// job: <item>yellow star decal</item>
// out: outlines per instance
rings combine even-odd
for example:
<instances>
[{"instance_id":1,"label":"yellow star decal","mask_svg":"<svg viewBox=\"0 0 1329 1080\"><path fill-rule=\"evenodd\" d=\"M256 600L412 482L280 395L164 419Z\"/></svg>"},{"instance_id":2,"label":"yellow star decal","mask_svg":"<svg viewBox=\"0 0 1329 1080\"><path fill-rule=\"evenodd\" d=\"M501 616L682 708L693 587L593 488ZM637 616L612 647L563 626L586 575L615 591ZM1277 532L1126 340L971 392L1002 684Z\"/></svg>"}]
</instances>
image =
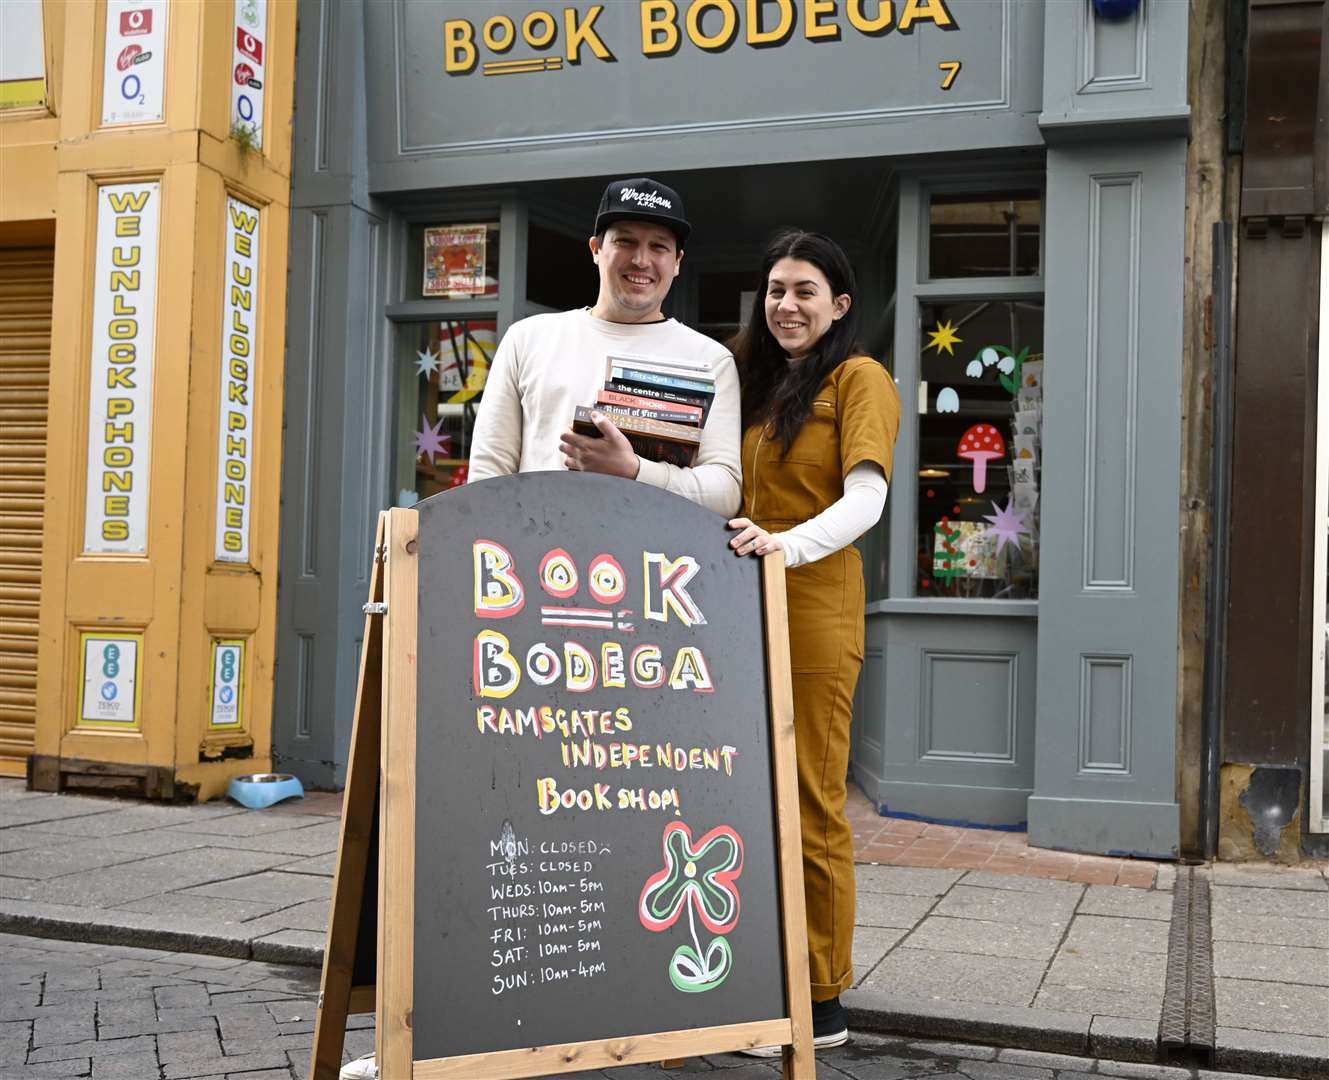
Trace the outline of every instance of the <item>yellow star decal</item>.
<instances>
[{"instance_id":1,"label":"yellow star decal","mask_svg":"<svg viewBox=\"0 0 1329 1080\"><path fill-rule=\"evenodd\" d=\"M935 329L928 332L930 340L924 351L930 348L936 348L939 353L944 350L954 357L953 346L962 342L956 333L956 329L951 322L938 322Z\"/></svg>"}]
</instances>

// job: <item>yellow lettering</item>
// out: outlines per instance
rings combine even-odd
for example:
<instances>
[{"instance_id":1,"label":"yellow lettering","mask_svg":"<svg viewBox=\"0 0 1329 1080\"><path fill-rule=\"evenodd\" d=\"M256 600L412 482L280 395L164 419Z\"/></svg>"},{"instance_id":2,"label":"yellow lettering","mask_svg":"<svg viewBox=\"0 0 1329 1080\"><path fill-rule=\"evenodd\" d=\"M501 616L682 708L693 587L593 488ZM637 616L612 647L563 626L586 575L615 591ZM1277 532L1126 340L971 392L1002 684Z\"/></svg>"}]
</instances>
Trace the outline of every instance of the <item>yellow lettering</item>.
<instances>
[{"instance_id":1,"label":"yellow lettering","mask_svg":"<svg viewBox=\"0 0 1329 1080\"><path fill-rule=\"evenodd\" d=\"M252 241L249 237L242 235L236 235L234 242L234 250L237 254L248 257L252 254Z\"/></svg>"},{"instance_id":2,"label":"yellow lettering","mask_svg":"<svg viewBox=\"0 0 1329 1080\"><path fill-rule=\"evenodd\" d=\"M110 398L107 403L107 414L109 418L114 418L131 413L135 407L132 399L124 398Z\"/></svg>"},{"instance_id":3,"label":"yellow lettering","mask_svg":"<svg viewBox=\"0 0 1329 1080\"><path fill-rule=\"evenodd\" d=\"M245 357L249 355L250 349L250 344L248 338L240 334L231 334L228 343L230 350L238 356Z\"/></svg>"},{"instance_id":4,"label":"yellow lettering","mask_svg":"<svg viewBox=\"0 0 1329 1080\"><path fill-rule=\"evenodd\" d=\"M450 75L470 73L475 67L477 55L474 43L474 27L465 19L446 20L444 28L445 44L445 70Z\"/></svg>"},{"instance_id":5,"label":"yellow lettering","mask_svg":"<svg viewBox=\"0 0 1329 1080\"><path fill-rule=\"evenodd\" d=\"M242 548L242 537L238 534L229 532L224 535L223 544L225 550L232 552L239 552Z\"/></svg>"},{"instance_id":6,"label":"yellow lettering","mask_svg":"<svg viewBox=\"0 0 1329 1080\"><path fill-rule=\"evenodd\" d=\"M492 17L485 22L482 33L484 42L489 49L496 53L501 53L510 48L514 44L516 36L515 24L507 15L498 15Z\"/></svg>"},{"instance_id":7,"label":"yellow lettering","mask_svg":"<svg viewBox=\"0 0 1329 1080\"><path fill-rule=\"evenodd\" d=\"M133 443L133 436L134 424L130 422L120 425L107 422L104 426L104 442L109 443L118 438L123 440L127 443Z\"/></svg>"},{"instance_id":8,"label":"yellow lettering","mask_svg":"<svg viewBox=\"0 0 1329 1080\"><path fill-rule=\"evenodd\" d=\"M132 389L137 387L132 378L135 369L129 367L119 368L112 367L107 369L107 380L106 385L109 390L119 387Z\"/></svg>"},{"instance_id":9,"label":"yellow lettering","mask_svg":"<svg viewBox=\"0 0 1329 1080\"><path fill-rule=\"evenodd\" d=\"M642 51L644 55L670 55L677 49L679 42L679 32L676 24L677 14L677 7L673 0L643 0L641 11L641 23Z\"/></svg>"},{"instance_id":10,"label":"yellow lettering","mask_svg":"<svg viewBox=\"0 0 1329 1080\"><path fill-rule=\"evenodd\" d=\"M241 314L238 310L232 312L232 329L237 332L247 334L251 332L251 327L245 324L241 320Z\"/></svg>"},{"instance_id":11,"label":"yellow lettering","mask_svg":"<svg viewBox=\"0 0 1329 1080\"><path fill-rule=\"evenodd\" d=\"M119 516L128 516L129 510L129 495L106 495L104 499L104 513L106 517Z\"/></svg>"},{"instance_id":12,"label":"yellow lettering","mask_svg":"<svg viewBox=\"0 0 1329 1080\"><path fill-rule=\"evenodd\" d=\"M226 438L226 442L225 451L227 455L235 454L246 455L247 440L243 438L237 439L229 433Z\"/></svg>"},{"instance_id":13,"label":"yellow lettering","mask_svg":"<svg viewBox=\"0 0 1329 1080\"><path fill-rule=\"evenodd\" d=\"M686 17L687 32L691 41L701 49L711 51L719 51L731 44L737 28L738 14L731 0L693 0ZM719 11L722 19L720 29L715 34L705 35L702 29L702 21L706 12L713 9Z\"/></svg>"},{"instance_id":14,"label":"yellow lettering","mask_svg":"<svg viewBox=\"0 0 1329 1080\"><path fill-rule=\"evenodd\" d=\"M122 541L127 540L129 535L127 521L103 521L102 526L102 539L109 541Z\"/></svg>"},{"instance_id":15,"label":"yellow lettering","mask_svg":"<svg viewBox=\"0 0 1329 1080\"><path fill-rule=\"evenodd\" d=\"M238 383L232 380L228 385L228 401L243 404L247 404L247 386L243 383Z\"/></svg>"},{"instance_id":16,"label":"yellow lettering","mask_svg":"<svg viewBox=\"0 0 1329 1080\"><path fill-rule=\"evenodd\" d=\"M103 491L108 492L113 489L121 491L132 491L132 473L120 473L105 471L102 475Z\"/></svg>"},{"instance_id":17,"label":"yellow lettering","mask_svg":"<svg viewBox=\"0 0 1329 1080\"><path fill-rule=\"evenodd\" d=\"M112 320L108 328L108 332L112 338L122 340L136 337L138 332L138 325L136 320L128 318Z\"/></svg>"},{"instance_id":18,"label":"yellow lettering","mask_svg":"<svg viewBox=\"0 0 1329 1080\"><path fill-rule=\"evenodd\" d=\"M836 0L804 0L804 36L809 40L830 40L839 39L840 29L836 23L823 24L822 19L826 16L834 17L836 10Z\"/></svg>"},{"instance_id":19,"label":"yellow lettering","mask_svg":"<svg viewBox=\"0 0 1329 1080\"><path fill-rule=\"evenodd\" d=\"M244 523L243 520L243 508L235 506L229 506L225 508L224 523L227 528L242 528Z\"/></svg>"},{"instance_id":20,"label":"yellow lettering","mask_svg":"<svg viewBox=\"0 0 1329 1080\"><path fill-rule=\"evenodd\" d=\"M103 454L103 461L106 466L112 468L127 468L133 463L133 453L132 448L122 446L106 447Z\"/></svg>"},{"instance_id":21,"label":"yellow lettering","mask_svg":"<svg viewBox=\"0 0 1329 1080\"><path fill-rule=\"evenodd\" d=\"M522 25L522 35L529 45L538 49L546 47L553 41L557 28L555 20L548 12L537 10L528 14L524 19ZM541 28L536 30L537 24Z\"/></svg>"},{"instance_id":22,"label":"yellow lettering","mask_svg":"<svg viewBox=\"0 0 1329 1080\"><path fill-rule=\"evenodd\" d=\"M112 265L119 267L130 267L137 266L141 257L141 248L136 246L128 249L129 255L124 254L126 249L117 246L112 248L111 255Z\"/></svg>"},{"instance_id":23,"label":"yellow lettering","mask_svg":"<svg viewBox=\"0 0 1329 1080\"><path fill-rule=\"evenodd\" d=\"M242 288L237 285L231 285L230 302L232 306L247 311L252 310L252 291Z\"/></svg>"},{"instance_id":24,"label":"yellow lettering","mask_svg":"<svg viewBox=\"0 0 1329 1080\"><path fill-rule=\"evenodd\" d=\"M243 485L231 483L224 484L224 502L243 506L245 502L245 489Z\"/></svg>"},{"instance_id":25,"label":"yellow lettering","mask_svg":"<svg viewBox=\"0 0 1329 1080\"><path fill-rule=\"evenodd\" d=\"M244 430L247 426L246 418L243 413L233 412L228 414L228 422L227 427L228 431Z\"/></svg>"},{"instance_id":26,"label":"yellow lettering","mask_svg":"<svg viewBox=\"0 0 1329 1080\"><path fill-rule=\"evenodd\" d=\"M955 27L955 20L946 7L944 0L906 0L899 21L899 30L903 33L909 33L915 21L930 21L942 29Z\"/></svg>"},{"instance_id":27,"label":"yellow lettering","mask_svg":"<svg viewBox=\"0 0 1329 1080\"><path fill-rule=\"evenodd\" d=\"M875 35L889 30L893 20L893 0L878 0L878 13L875 19L868 19L863 10L866 0L847 0L846 14L850 24L865 35Z\"/></svg>"},{"instance_id":28,"label":"yellow lettering","mask_svg":"<svg viewBox=\"0 0 1329 1080\"><path fill-rule=\"evenodd\" d=\"M147 189L136 192L108 192L108 196L111 207L117 213L124 213L128 210L141 211L146 204L150 193Z\"/></svg>"},{"instance_id":29,"label":"yellow lettering","mask_svg":"<svg viewBox=\"0 0 1329 1080\"><path fill-rule=\"evenodd\" d=\"M115 235L119 237L136 236L140 235L140 217L118 217L115 222Z\"/></svg>"},{"instance_id":30,"label":"yellow lettering","mask_svg":"<svg viewBox=\"0 0 1329 1080\"><path fill-rule=\"evenodd\" d=\"M564 9L566 42L565 51L567 62L578 65L581 61L581 48L585 44L598 59L608 61L616 59L594 30L594 23L604 9L602 4L595 4L586 14L585 18L579 21L577 9L570 7Z\"/></svg>"},{"instance_id":31,"label":"yellow lettering","mask_svg":"<svg viewBox=\"0 0 1329 1080\"><path fill-rule=\"evenodd\" d=\"M126 298L122 295L117 293L113 298L113 315L122 316L133 315L137 313L136 307L129 305Z\"/></svg>"},{"instance_id":32,"label":"yellow lettering","mask_svg":"<svg viewBox=\"0 0 1329 1080\"><path fill-rule=\"evenodd\" d=\"M232 378L244 382L248 377L248 365L244 360L237 358L232 358L229 363L229 373Z\"/></svg>"},{"instance_id":33,"label":"yellow lettering","mask_svg":"<svg viewBox=\"0 0 1329 1080\"><path fill-rule=\"evenodd\" d=\"M789 35L795 23L795 12L792 0L775 0L780 10L780 18L778 24L771 30L762 29L762 13L768 0L747 0L747 44L756 47L769 47L781 44Z\"/></svg>"},{"instance_id":34,"label":"yellow lettering","mask_svg":"<svg viewBox=\"0 0 1329 1080\"><path fill-rule=\"evenodd\" d=\"M110 277L109 288L113 290L123 289L127 291L138 291L140 287L140 271L134 270L127 273L121 270L113 270Z\"/></svg>"},{"instance_id":35,"label":"yellow lettering","mask_svg":"<svg viewBox=\"0 0 1329 1080\"><path fill-rule=\"evenodd\" d=\"M238 482L244 481L246 476L246 469L243 461L235 459L228 459L225 465L225 476L229 479Z\"/></svg>"},{"instance_id":36,"label":"yellow lettering","mask_svg":"<svg viewBox=\"0 0 1329 1080\"><path fill-rule=\"evenodd\" d=\"M244 266L237 262L232 262L232 281L242 286L249 287L252 283L252 268L246 265Z\"/></svg>"},{"instance_id":37,"label":"yellow lettering","mask_svg":"<svg viewBox=\"0 0 1329 1080\"><path fill-rule=\"evenodd\" d=\"M229 208L231 221L234 227L246 234L252 234L258 222L257 214L248 213L236 203L231 203Z\"/></svg>"}]
</instances>

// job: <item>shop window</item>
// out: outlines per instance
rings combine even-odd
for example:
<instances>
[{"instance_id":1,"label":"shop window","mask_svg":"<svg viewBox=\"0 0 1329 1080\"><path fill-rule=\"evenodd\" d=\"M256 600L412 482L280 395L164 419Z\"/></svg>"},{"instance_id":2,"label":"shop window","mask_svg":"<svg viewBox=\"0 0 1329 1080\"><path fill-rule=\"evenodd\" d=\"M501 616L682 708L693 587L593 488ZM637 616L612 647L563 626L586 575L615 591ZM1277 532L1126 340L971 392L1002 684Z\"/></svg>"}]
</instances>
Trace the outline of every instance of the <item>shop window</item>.
<instances>
[{"instance_id":1,"label":"shop window","mask_svg":"<svg viewBox=\"0 0 1329 1080\"><path fill-rule=\"evenodd\" d=\"M499 279L499 224L494 221L460 221L437 223L417 223L409 226L405 293L407 299L470 299L497 296Z\"/></svg>"},{"instance_id":2,"label":"shop window","mask_svg":"<svg viewBox=\"0 0 1329 1080\"><path fill-rule=\"evenodd\" d=\"M398 405L396 412L396 503L406 507L426 497L465 483L474 422L498 340L496 320L491 317L402 324L397 327L397 353Z\"/></svg>"},{"instance_id":3,"label":"shop window","mask_svg":"<svg viewBox=\"0 0 1329 1080\"><path fill-rule=\"evenodd\" d=\"M727 343L733 338L749 315L755 292L761 287L762 279L759 269L736 271L708 271L698 274L698 313L696 329L719 341Z\"/></svg>"},{"instance_id":4,"label":"shop window","mask_svg":"<svg viewBox=\"0 0 1329 1080\"><path fill-rule=\"evenodd\" d=\"M556 311L564 311L586 306L594 300L598 290L598 274L589 249L587 237L576 237L532 223L528 229L528 243L526 297L528 301Z\"/></svg>"},{"instance_id":5,"label":"shop window","mask_svg":"<svg viewBox=\"0 0 1329 1080\"><path fill-rule=\"evenodd\" d=\"M1038 597L1039 501L1042 457L1043 383L1043 306L1041 300L969 300L921 304L918 477L915 593L919 596L1011 599Z\"/></svg>"},{"instance_id":6,"label":"shop window","mask_svg":"<svg viewBox=\"0 0 1329 1080\"><path fill-rule=\"evenodd\" d=\"M1024 276L1036 276L1039 272L1041 210L1040 193L1036 190L956 194L935 192L929 199L928 274L930 279Z\"/></svg>"}]
</instances>

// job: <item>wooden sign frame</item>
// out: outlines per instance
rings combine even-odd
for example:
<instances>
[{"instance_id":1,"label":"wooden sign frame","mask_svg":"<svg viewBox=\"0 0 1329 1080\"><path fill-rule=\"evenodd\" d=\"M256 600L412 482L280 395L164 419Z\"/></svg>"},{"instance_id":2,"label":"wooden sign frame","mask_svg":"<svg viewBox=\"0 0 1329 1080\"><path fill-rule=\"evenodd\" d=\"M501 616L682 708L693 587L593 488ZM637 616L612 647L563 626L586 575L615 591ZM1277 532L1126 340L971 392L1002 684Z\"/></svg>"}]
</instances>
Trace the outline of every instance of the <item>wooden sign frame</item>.
<instances>
[{"instance_id":1,"label":"wooden sign frame","mask_svg":"<svg viewBox=\"0 0 1329 1080\"><path fill-rule=\"evenodd\" d=\"M417 667L418 513L412 509L391 509L380 514L369 591L336 870L312 1051L311 1080L337 1080L349 1013L376 1012L376 1052L381 1076L414 1080L502 1080L663 1061L771 1045L782 1045L784 1080L815 1080L791 678L783 557L777 553L762 559L763 612L786 996L790 1014L787 1018L416 1061L413 1055L416 719ZM376 880L380 913L392 911L392 918L377 918L377 963L375 984L356 983L355 960L372 845L376 832L379 846Z\"/></svg>"}]
</instances>

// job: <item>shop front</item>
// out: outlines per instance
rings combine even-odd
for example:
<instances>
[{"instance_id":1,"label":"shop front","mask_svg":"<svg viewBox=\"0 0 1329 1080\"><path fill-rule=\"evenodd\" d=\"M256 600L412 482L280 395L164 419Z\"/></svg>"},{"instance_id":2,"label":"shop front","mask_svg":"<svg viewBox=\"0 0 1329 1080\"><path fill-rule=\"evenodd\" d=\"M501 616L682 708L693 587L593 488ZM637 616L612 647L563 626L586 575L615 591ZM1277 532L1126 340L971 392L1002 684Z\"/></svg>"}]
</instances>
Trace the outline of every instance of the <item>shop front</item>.
<instances>
[{"instance_id":1,"label":"shop front","mask_svg":"<svg viewBox=\"0 0 1329 1080\"><path fill-rule=\"evenodd\" d=\"M826 231L849 251L863 290L862 344L892 372L905 405L886 516L861 542L867 577L867 655L857 703L852 768L857 782L883 812L1028 830L1033 844L1074 850L1176 856L1181 846L1178 740L1185 150L1187 6L1149 1L1109 20L1088 0L1054 3L977 0L650 0L605 4L300 2L273 760L313 784L343 781L376 513L465 483L470 434L497 339L520 317L593 303L597 278L585 244L601 190L615 176L654 175L682 192L694 231L666 310L721 341L736 331L767 237L784 225Z\"/></svg>"}]
</instances>

